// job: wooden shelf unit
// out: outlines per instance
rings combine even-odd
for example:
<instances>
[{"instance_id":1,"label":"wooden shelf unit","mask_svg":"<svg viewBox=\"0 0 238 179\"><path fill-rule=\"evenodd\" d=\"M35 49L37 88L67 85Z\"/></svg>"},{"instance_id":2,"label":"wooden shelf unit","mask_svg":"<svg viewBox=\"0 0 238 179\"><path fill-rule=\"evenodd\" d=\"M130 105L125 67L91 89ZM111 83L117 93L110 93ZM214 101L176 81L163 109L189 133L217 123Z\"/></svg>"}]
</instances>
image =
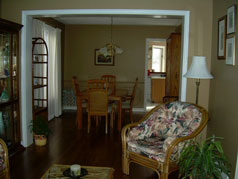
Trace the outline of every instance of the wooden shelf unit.
<instances>
[{"instance_id":1,"label":"wooden shelf unit","mask_svg":"<svg viewBox=\"0 0 238 179\"><path fill-rule=\"evenodd\" d=\"M36 115L42 115L48 119L48 48L46 43L44 39L40 37L36 38L32 38L32 104L33 110L32 108L33 114L33 119L34 121Z\"/></svg>"}]
</instances>

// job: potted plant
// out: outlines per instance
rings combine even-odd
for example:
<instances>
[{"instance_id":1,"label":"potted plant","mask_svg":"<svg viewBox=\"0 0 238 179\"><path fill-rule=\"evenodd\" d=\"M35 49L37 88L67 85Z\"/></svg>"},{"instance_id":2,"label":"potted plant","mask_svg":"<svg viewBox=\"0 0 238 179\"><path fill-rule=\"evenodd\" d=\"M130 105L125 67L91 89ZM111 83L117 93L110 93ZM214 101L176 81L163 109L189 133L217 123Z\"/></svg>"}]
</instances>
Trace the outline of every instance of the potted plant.
<instances>
[{"instance_id":1,"label":"potted plant","mask_svg":"<svg viewBox=\"0 0 238 179\"><path fill-rule=\"evenodd\" d=\"M219 137L211 136L213 137L207 138L204 142L200 143L199 143L195 141L191 141L185 144L185 145L181 152L180 157L178 162L179 168L180 177L185 178L201 179L212 178L222 179L222 173L227 174L225 175L230 176L230 173L231 165L228 161L223 151L220 141L223 138Z\"/></svg>"},{"instance_id":2,"label":"potted plant","mask_svg":"<svg viewBox=\"0 0 238 179\"><path fill-rule=\"evenodd\" d=\"M37 116L36 119L32 120L32 121L29 127L31 128L31 132L33 132L34 140L36 145L41 146L42 146L46 145L47 141L47 138L50 132L51 132L48 126L48 124L45 118L41 116Z\"/></svg>"}]
</instances>

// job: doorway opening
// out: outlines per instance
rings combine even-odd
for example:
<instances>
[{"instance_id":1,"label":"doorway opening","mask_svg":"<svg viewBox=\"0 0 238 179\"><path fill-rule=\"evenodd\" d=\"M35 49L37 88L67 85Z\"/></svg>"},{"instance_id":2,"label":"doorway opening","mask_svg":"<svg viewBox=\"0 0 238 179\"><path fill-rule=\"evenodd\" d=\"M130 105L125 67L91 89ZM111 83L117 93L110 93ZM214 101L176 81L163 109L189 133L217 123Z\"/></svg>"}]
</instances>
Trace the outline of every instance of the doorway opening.
<instances>
[{"instance_id":1,"label":"doorway opening","mask_svg":"<svg viewBox=\"0 0 238 179\"><path fill-rule=\"evenodd\" d=\"M36 10L22 11L22 23L24 27L22 30L21 51L21 59L25 59L21 61L21 102L22 136L22 145L26 147L30 145L33 141L32 135L28 127L29 122L32 120L32 114L28 109L32 107L31 84L31 65L32 67L31 60L31 46L32 38L30 34L32 34L32 17L53 17L69 15L74 16L86 15L109 16L115 15L124 16L145 17L154 19L166 16L167 17L177 17L181 18L183 22L182 24L183 28L182 41L183 46L182 51L182 56L181 75L187 72L188 51L189 25L190 11L181 10L162 10L122 9L68 9L64 10ZM186 89L187 79L181 76L180 85L180 100L185 102L186 98ZM144 99L144 111L146 108L145 103ZM145 70L145 75L147 74L147 70ZM146 81L143 82L146 83Z\"/></svg>"},{"instance_id":2,"label":"doorway opening","mask_svg":"<svg viewBox=\"0 0 238 179\"><path fill-rule=\"evenodd\" d=\"M150 110L154 107L160 103L162 103L162 99L165 94L165 90L166 60L166 39L155 39L150 38L146 39L146 52L145 65L147 72L145 76L145 86L147 86L145 89L145 95L146 101L145 99L146 107L146 111Z\"/></svg>"}]
</instances>

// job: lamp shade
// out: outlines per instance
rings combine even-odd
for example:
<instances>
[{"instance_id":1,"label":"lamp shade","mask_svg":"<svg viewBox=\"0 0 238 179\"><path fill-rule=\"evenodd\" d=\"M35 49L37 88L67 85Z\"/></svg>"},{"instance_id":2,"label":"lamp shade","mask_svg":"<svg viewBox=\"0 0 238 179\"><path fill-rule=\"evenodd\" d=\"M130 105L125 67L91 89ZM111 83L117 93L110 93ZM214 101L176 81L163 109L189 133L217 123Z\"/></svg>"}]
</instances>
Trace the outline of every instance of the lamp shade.
<instances>
[{"instance_id":1,"label":"lamp shade","mask_svg":"<svg viewBox=\"0 0 238 179\"><path fill-rule=\"evenodd\" d=\"M204 79L213 79L213 77L209 72L206 65L206 57L202 56L193 56L192 61L192 63L189 69L185 75L183 76L187 78Z\"/></svg>"}]
</instances>

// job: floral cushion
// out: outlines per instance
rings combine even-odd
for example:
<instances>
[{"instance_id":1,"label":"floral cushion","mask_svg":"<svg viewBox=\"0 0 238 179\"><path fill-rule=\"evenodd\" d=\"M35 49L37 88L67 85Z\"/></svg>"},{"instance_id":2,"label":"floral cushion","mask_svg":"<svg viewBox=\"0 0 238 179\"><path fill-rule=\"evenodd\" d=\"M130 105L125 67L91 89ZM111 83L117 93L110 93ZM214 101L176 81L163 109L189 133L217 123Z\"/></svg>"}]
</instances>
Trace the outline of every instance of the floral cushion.
<instances>
[{"instance_id":1,"label":"floral cushion","mask_svg":"<svg viewBox=\"0 0 238 179\"><path fill-rule=\"evenodd\" d=\"M1 171L5 168L4 161L4 151L2 146L0 143L0 171Z\"/></svg>"},{"instance_id":2,"label":"floral cushion","mask_svg":"<svg viewBox=\"0 0 238 179\"><path fill-rule=\"evenodd\" d=\"M197 107L191 104L176 101L162 105L159 109L152 114L143 122L137 126L131 129L128 135L127 141L129 150L134 152L139 153L148 157L162 162L164 161L165 153L170 144L178 137L190 135L200 124L202 118L202 114L197 108ZM183 146L182 142L179 146L176 146L173 152L171 159L176 160Z\"/></svg>"}]
</instances>

